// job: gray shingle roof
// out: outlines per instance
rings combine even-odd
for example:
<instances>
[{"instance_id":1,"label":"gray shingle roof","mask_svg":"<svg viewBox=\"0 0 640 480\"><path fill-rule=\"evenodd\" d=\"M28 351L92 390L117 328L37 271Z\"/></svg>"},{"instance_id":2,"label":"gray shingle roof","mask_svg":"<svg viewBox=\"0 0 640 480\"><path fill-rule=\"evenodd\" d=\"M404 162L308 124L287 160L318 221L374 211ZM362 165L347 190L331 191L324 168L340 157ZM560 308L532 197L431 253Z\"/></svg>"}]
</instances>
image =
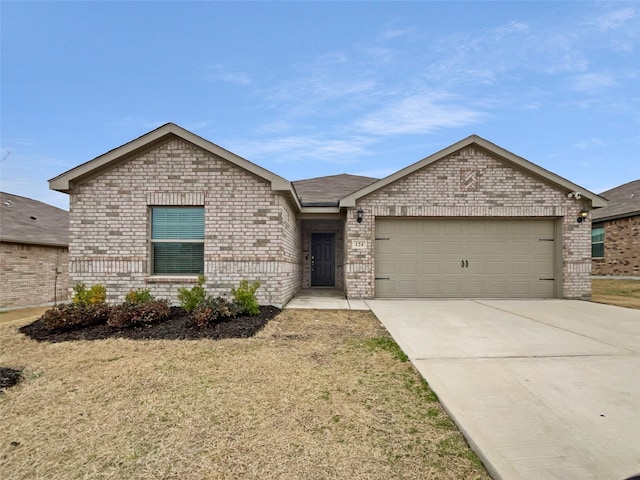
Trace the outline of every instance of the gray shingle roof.
<instances>
[{"instance_id":1,"label":"gray shingle roof","mask_svg":"<svg viewBox=\"0 0 640 480\"><path fill-rule=\"evenodd\" d=\"M608 200L608 206L592 211L592 221L600 221L626 217L640 215L640 180L636 180L601 193L600 195Z\"/></svg>"},{"instance_id":2,"label":"gray shingle roof","mask_svg":"<svg viewBox=\"0 0 640 480\"><path fill-rule=\"evenodd\" d=\"M342 174L295 181L292 182L302 206L338 206L340 199L361 189L379 180L378 179L369 177L345 174Z\"/></svg>"},{"instance_id":3,"label":"gray shingle roof","mask_svg":"<svg viewBox=\"0 0 640 480\"><path fill-rule=\"evenodd\" d=\"M36 200L3 192L0 192L0 241L17 243L62 246L69 246L69 212Z\"/></svg>"}]
</instances>

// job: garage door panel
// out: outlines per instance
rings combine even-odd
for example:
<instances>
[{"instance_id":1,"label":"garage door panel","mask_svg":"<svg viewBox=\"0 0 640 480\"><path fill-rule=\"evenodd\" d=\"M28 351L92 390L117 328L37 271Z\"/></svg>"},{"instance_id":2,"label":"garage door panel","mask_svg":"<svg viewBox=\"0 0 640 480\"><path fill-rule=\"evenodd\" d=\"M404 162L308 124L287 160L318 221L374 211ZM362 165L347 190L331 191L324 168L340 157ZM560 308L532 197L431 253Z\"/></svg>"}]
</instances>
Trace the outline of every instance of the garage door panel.
<instances>
[{"instance_id":1,"label":"garage door panel","mask_svg":"<svg viewBox=\"0 0 640 480\"><path fill-rule=\"evenodd\" d=\"M422 265L423 268L422 273L426 275L431 274L436 274L441 273L441 266L439 262L435 261L432 261L428 262L423 262Z\"/></svg>"},{"instance_id":2,"label":"garage door panel","mask_svg":"<svg viewBox=\"0 0 640 480\"><path fill-rule=\"evenodd\" d=\"M457 254L461 255L465 252L464 247L464 243L460 241L453 240L441 243L441 252L445 254Z\"/></svg>"},{"instance_id":3,"label":"garage door panel","mask_svg":"<svg viewBox=\"0 0 640 480\"><path fill-rule=\"evenodd\" d=\"M405 241L399 242L398 249L397 247L397 252L402 255L403 254L411 254L415 255L417 251L417 245L415 240L408 240L410 241Z\"/></svg>"},{"instance_id":4,"label":"garage door panel","mask_svg":"<svg viewBox=\"0 0 640 480\"><path fill-rule=\"evenodd\" d=\"M509 264L504 261L496 261L492 262L488 262L486 270L486 274L492 275L496 274L505 275L509 273Z\"/></svg>"},{"instance_id":5,"label":"garage door panel","mask_svg":"<svg viewBox=\"0 0 640 480\"><path fill-rule=\"evenodd\" d=\"M509 292L509 284L505 281L488 281L481 285L484 289L478 294L482 295L500 297L508 296Z\"/></svg>"},{"instance_id":6,"label":"garage door panel","mask_svg":"<svg viewBox=\"0 0 640 480\"><path fill-rule=\"evenodd\" d=\"M458 220L408 219L395 220L376 218L376 237L390 239L376 241L375 275L390 280L376 280L376 296L381 297L553 297L555 282L541 279L553 279L555 246L553 241L555 229L553 220L518 220L514 219Z\"/></svg>"},{"instance_id":7,"label":"garage door panel","mask_svg":"<svg viewBox=\"0 0 640 480\"><path fill-rule=\"evenodd\" d=\"M467 242L466 249L466 255L480 255L491 254L488 250L489 245L483 242L477 242Z\"/></svg>"},{"instance_id":8,"label":"garage door panel","mask_svg":"<svg viewBox=\"0 0 640 480\"><path fill-rule=\"evenodd\" d=\"M397 248L393 242L387 241L382 241L378 240L376 243L376 251L377 255L382 254L396 255Z\"/></svg>"},{"instance_id":9,"label":"garage door panel","mask_svg":"<svg viewBox=\"0 0 640 480\"><path fill-rule=\"evenodd\" d=\"M409 274L413 275L417 274L417 265L415 261L411 261L407 262L402 261L397 265L399 266L398 270L400 275L405 274Z\"/></svg>"}]
</instances>

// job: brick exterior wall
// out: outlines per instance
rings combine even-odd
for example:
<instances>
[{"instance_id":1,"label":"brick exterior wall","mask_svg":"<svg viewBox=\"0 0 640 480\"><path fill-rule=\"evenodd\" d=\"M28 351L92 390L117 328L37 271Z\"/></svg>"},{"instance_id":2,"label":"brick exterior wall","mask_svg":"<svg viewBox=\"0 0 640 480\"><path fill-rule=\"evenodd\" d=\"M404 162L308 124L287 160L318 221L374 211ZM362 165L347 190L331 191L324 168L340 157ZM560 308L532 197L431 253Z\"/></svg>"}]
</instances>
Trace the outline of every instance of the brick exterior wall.
<instances>
[{"instance_id":1,"label":"brick exterior wall","mask_svg":"<svg viewBox=\"0 0 640 480\"><path fill-rule=\"evenodd\" d=\"M567 198L566 194L529 175L511 167L480 149L468 147L395 182L359 200L356 208L348 210L345 225L345 240L346 246L344 270L345 280L345 292L348 298L371 298L375 296L374 270L375 263L374 259L375 217L540 217L560 219L561 229L562 257L560 261L562 296L566 298L589 299L591 294L590 222L577 223L578 214L582 208L582 202ZM365 249L354 249L350 246L355 239L365 241ZM359 207L364 210L363 223L356 223L355 211Z\"/></svg>"},{"instance_id":2,"label":"brick exterior wall","mask_svg":"<svg viewBox=\"0 0 640 480\"><path fill-rule=\"evenodd\" d=\"M0 271L2 277L0 283L0 309L6 309L31 306L52 304L54 301L63 302L67 300L69 285L68 264L69 258L68 249L64 247L59 247L1 242L0 247Z\"/></svg>"},{"instance_id":3,"label":"brick exterior wall","mask_svg":"<svg viewBox=\"0 0 640 480\"><path fill-rule=\"evenodd\" d=\"M262 284L257 293L261 304L283 305L300 288L302 275L301 240L295 213L284 196L271 190L269 183L181 139L173 139L73 188L70 195L70 281L92 285L100 282L107 287L108 302L122 302L129 289L149 288L156 297L177 301L177 288L195 283L194 277L155 277L150 274L150 206L205 206L205 263L206 289L213 295L225 295L243 279L259 280Z\"/></svg>"},{"instance_id":4,"label":"brick exterior wall","mask_svg":"<svg viewBox=\"0 0 640 480\"><path fill-rule=\"evenodd\" d=\"M640 214L636 216L612 220L604 222L605 235L604 236L604 258L592 260L592 272L594 275L613 276L640 276Z\"/></svg>"}]
</instances>

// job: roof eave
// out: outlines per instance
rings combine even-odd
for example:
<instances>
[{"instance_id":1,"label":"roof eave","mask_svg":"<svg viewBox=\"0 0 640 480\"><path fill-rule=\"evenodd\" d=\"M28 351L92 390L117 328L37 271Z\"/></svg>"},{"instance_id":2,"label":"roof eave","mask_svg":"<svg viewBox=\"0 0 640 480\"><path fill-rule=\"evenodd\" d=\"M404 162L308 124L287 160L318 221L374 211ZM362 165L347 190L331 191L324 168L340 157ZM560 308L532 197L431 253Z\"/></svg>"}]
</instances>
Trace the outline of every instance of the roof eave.
<instances>
[{"instance_id":1,"label":"roof eave","mask_svg":"<svg viewBox=\"0 0 640 480\"><path fill-rule=\"evenodd\" d=\"M0 242L5 243L9 243L25 245L31 245L46 246L57 247L68 248L69 244L60 242L52 241L36 241L21 239L6 237L0 237Z\"/></svg>"},{"instance_id":2,"label":"roof eave","mask_svg":"<svg viewBox=\"0 0 640 480\"><path fill-rule=\"evenodd\" d=\"M607 216L606 217L594 218L592 215L592 223L598 223L627 218L636 216L640 216L640 209L639 211L627 212L619 214Z\"/></svg>"},{"instance_id":3,"label":"roof eave","mask_svg":"<svg viewBox=\"0 0 640 480\"><path fill-rule=\"evenodd\" d=\"M168 123L140 137L49 180L49 188L68 194L74 182L80 182L95 172L108 167L111 163L152 145L171 135L174 135L197 146L202 149L228 161L245 170L269 182L273 191L285 191L291 193L296 200L296 204L301 208L291 182L219 146L172 123Z\"/></svg>"},{"instance_id":4,"label":"roof eave","mask_svg":"<svg viewBox=\"0 0 640 480\"><path fill-rule=\"evenodd\" d=\"M317 207L303 206L301 209L300 213L305 214L338 214L342 212L338 206L327 207L329 206Z\"/></svg>"},{"instance_id":5,"label":"roof eave","mask_svg":"<svg viewBox=\"0 0 640 480\"><path fill-rule=\"evenodd\" d=\"M577 192L590 201L593 208L605 207L608 203L605 199L551 172L488 141L477 135L472 135L423 159L344 198L340 200L340 207L355 207L359 199L374 192L415 172L462 149L474 144L506 160L520 168L544 180L564 189L568 192Z\"/></svg>"}]
</instances>

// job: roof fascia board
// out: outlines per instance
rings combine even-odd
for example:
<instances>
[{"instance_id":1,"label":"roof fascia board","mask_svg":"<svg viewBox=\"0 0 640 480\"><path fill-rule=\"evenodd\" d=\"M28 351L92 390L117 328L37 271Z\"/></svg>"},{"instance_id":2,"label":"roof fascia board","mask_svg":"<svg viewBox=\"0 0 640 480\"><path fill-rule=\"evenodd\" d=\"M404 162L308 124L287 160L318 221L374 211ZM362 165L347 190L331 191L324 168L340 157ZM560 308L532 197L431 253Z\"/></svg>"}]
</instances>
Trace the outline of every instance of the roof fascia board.
<instances>
[{"instance_id":1,"label":"roof fascia board","mask_svg":"<svg viewBox=\"0 0 640 480\"><path fill-rule=\"evenodd\" d=\"M526 172L534 175L547 183L551 183L565 189L569 192L577 192L587 199L591 201L592 208L598 208L607 206L607 201L598 195L581 187L558 175L514 154L503 148L488 141L481 137L473 135L473 142L484 149L503 158L519 167Z\"/></svg>"},{"instance_id":2,"label":"roof fascia board","mask_svg":"<svg viewBox=\"0 0 640 480\"><path fill-rule=\"evenodd\" d=\"M49 180L49 189L68 193L74 181L81 181L90 177L92 173L99 173L108 168L112 163L148 147L151 147L171 134L191 143L198 147L230 162L254 175L269 182L273 191L283 191L291 193L299 210L301 206L291 182L207 140L192 133L173 123L168 123L140 137Z\"/></svg>"},{"instance_id":3,"label":"roof fascia board","mask_svg":"<svg viewBox=\"0 0 640 480\"><path fill-rule=\"evenodd\" d=\"M46 246L64 248L68 248L68 243L61 243L41 241L29 241L22 239L15 239L7 237L0 238L0 242L4 243L8 243L24 245L31 245Z\"/></svg>"},{"instance_id":4,"label":"roof fascia board","mask_svg":"<svg viewBox=\"0 0 640 480\"><path fill-rule=\"evenodd\" d=\"M355 207L357 200L403 178L420 169L431 164L440 159L445 157L470 144L468 141L471 137L460 141L415 163L404 168L372 184L341 199L339 203L340 207Z\"/></svg>"},{"instance_id":5,"label":"roof fascia board","mask_svg":"<svg viewBox=\"0 0 640 480\"><path fill-rule=\"evenodd\" d=\"M585 189L502 148L476 135L472 135L419 161L344 198L340 202L340 207L355 207L359 199L407 176L417 171L462 149L474 144L508 161L528 173L536 176L547 183L551 183L565 189L569 192L576 191L591 202L593 208L603 207L607 205L606 200L596 194Z\"/></svg>"},{"instance_id":6,"label":"roof fascia board","mask_svg":"<svg viewBox=\"0 0 640 480\"><path fill-rule=\"evenodd\" d=\"M640 211L633 211L635 212L630 212L598 218L593 218L592 216L592 223L594 224L599 223L616 220L626 218L628 218L640 215Z\"/></svg>"},{"instance_id":7,"label":"roof fascia board","mask_svg":"<svg viewBox=\"0 0 640 480\"><path fill-rule=\"evenodd\" d=\"M336 206L337 207L301 207L300 213L303 215L307 214L311 214L315 215L318 214L340 214L341 212L340 208Z\"/></svg>"},{"instance_id":8,"label":"roof fascia board","mask_svg":"<svg viewBox=\"0 0 640 480\"><path fill-rule=\"evenodd\" d=\"M90 174L94 171L101 171L102 168L121 158L146 147L153 144L167 135L171 132L171 124L166 124L158 128L121 146L80 165L49 180L49 187L50 189L68 193L71 185L75 180L80 179Z\"/></svg>"}]
</instances>

